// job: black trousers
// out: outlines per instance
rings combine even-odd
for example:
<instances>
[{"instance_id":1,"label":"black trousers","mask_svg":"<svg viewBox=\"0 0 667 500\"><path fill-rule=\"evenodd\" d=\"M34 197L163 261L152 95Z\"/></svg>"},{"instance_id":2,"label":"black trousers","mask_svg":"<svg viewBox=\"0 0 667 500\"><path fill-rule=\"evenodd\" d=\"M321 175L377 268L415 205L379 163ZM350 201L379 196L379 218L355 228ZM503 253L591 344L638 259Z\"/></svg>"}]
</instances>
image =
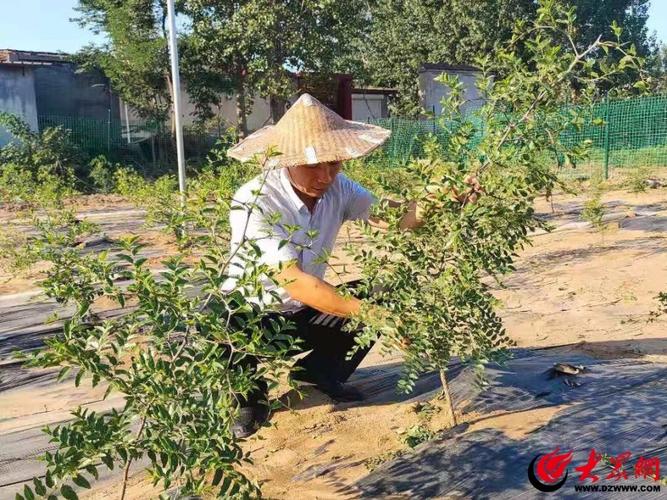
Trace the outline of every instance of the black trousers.
<instances>
[{"instance_id":1,"label":"black trousers","mask_svg":"<svg viewBox=\"0 0 667 500\"><path fill-rule=\"evenodd\" d=\"M373 343L368 346L358 348L350 358L346 359L348 354L356 344L355 339L358 332L342 330L348 319L326 314L309 307L305 307L299 311L279 314L289 321L294 325L294 329L286 330L285 333L302 340L291 354L297 354L310 351L306 356L296 362L296 366L304 370L308 379L343 383L350 377L370 350ZM242 405L251 405L266 399L266 383L258 382L258 389L248 396ZM247 358L243 361L249 366L256 367L259 360L252 358ZM348 287L354 288L355 283L347 283Z\"/></svg>"},{"instance_id":2,"label":"black trousers","mask_svg":"<svg viewBox=\"0 0 667 500\"><path fill-rule=\"evenodd\" d=\"M363 347L356 350L350 359L346 359L348 354L356 344L355 340L356 332L342 330L348 319L325 314L308 307L294 313L285 315L297 328L289 333L303 341L301 345L301 352L312 350L306 356L298 361L297 365L316 378L324 378L332 381L345 382L357 368L372 346Z\"/></svg>"}]
</instances>

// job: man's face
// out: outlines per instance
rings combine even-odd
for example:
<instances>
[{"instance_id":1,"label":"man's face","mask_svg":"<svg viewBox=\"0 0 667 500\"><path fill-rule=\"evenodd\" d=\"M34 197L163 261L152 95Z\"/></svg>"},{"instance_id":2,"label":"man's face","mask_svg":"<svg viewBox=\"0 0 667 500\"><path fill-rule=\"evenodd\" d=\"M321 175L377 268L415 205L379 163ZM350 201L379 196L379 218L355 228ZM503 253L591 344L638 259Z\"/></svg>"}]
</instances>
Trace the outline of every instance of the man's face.
<instances>
[{"instance_id":1,"label":"man's face","mask_svg":"<svg viewBox=\"0 0 667 500\"><path fill-rule=\"evenodd\" d=\"M310 197L317 198L321 197L328 189L334 181L336 176L340 171L342 166L342 162L329 162L315 165L305 165L288 167L290 177L293 185L296 189Z\"/></svg>"}]
</instances>

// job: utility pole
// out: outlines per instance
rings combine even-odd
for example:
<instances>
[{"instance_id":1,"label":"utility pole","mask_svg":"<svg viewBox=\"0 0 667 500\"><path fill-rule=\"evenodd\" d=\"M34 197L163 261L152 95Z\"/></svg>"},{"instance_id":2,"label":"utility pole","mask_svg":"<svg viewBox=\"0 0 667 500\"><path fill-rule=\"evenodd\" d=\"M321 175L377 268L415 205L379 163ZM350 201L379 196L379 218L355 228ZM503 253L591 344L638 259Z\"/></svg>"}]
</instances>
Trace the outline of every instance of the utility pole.
<instances>
[{"instance_id":1,"label":"utility pole","mask_svg":"<svg viewBox=\"0 0 667 500\"><path fill-rule=\"evenodd\" d=\"M180 86L179 63L176 30L176 25L174 0L167 0L167 12L169 31L169 42L171 69L173 96L173 108L175 128L177 152L179 187L181 195L181 203L185 204L185 191L186 187L184 150L182 126L181 121L181 101Z\"/></svg>"},{"instance_id":2,"label":"utility pole","mask_svg":"<svg viewBox=\"0 0 667 500\"><path fill-rule=\"evenodd\" d=\"M609 96L607 92L604 103L605 105L605 114L604 149L604 164L603 169L604 175L604 179L607 180L609 179L609 165L610 143L610 111Z\"/></svg>"},{"instance_id":3,"label":"utility pole","mask_svg":"<svg viewBox=\"0 0 667 500\"><path fill-rule=\"evenodd\" d=\"M127 143L130 144L131 142L131 130L129 120L129 114L127 102L124 102L124 110L126 126Z\"/></svg>"},{"instance_id":4,"label":"utility pole","mask_svg":"<svg viewBox=\"0 0 667 500\"><path fill-rule=\"evenodd\" d=\"M107 122L107 153L110 154L111 148L111 130L112 108L112 94L111 83L109 79L107 79L106 88L108 95L108 99Z\"/></svg>"}]
</instances>

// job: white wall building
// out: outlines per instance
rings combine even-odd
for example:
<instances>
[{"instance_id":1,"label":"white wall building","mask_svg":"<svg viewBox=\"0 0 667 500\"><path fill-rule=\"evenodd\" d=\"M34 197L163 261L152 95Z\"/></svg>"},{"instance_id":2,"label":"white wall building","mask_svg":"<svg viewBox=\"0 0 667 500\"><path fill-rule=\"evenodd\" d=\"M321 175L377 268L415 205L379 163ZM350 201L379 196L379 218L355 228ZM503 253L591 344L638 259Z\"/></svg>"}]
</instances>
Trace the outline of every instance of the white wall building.
<instances>
[{"instance_id":1,"label":"white wall building","mask_svg":"<svg viewBox=\"0 0 667 500\"><path fill-rule=\"evenodd\" d=\"M371 120L389 117L389 99L391 95L395 94L395 90L382 88L362 88L360 89L353 89L352 94L352 120L360 122L367 122Z\"/></svg>"},{"instance_id":2,"label":"white wall building","mask_svg":"<svg viewBox=\"0 0 667 500\"><path fill-rule=\"evenodd\" d=\"M419 84L421 100L422 105L427 112L435 112L436 116L442 114L442 107L441 100L447 96L449 91L447 87L434 79L444 73L450 74L458 77L464 87L464 95L465 103L463 107L464 111L470 111L480 107L485 103L476 86L476 80L481 77L481 72L475 67L464 65L432 64L424 64L420 70L419 75Z\"/></svg>"},{"instance_id":3,"label":"white wall building","mask_svg":"<svg viewBox=\"0 0 667 500\"><path fill-rule=\"evenodd\" d=\"M34 132L38 130L38 123L33 72L31 68L18 65L0 64L0 111L10 113L18 116L26 122ZM0 126L0 148L11 140L11 136Z\"/></svg>"}]
</instances>

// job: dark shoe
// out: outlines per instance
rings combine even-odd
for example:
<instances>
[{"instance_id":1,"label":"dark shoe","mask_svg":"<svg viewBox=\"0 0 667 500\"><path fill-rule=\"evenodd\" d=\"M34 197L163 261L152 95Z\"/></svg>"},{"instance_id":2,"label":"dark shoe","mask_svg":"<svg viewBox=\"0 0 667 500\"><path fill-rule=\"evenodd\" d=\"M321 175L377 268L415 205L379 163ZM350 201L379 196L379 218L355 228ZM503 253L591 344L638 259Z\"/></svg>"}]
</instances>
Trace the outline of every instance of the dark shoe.
<instances>
[{"instance_id":1,"label":"dark shoe","mask_svg":"<svg viewBox=\"0 0 667 500\"><path fill-rule=\"evenodd\" d=\"M267 406L263 404L258 404L251 406L245 406L240 408L238 416L232 427L232 431L235 437L238 439L246 438L252 435L268 420L269 410Z\"/></svg>"},{"instance_id":2,"label":"dark shoe","mask_svg":"<svg viewBox=\"0 0 667 500\"><path fill-rule=\"evenodd\" d=\"M294 365L297 369L291 372L290 376L294 380L313 384L317 389L331 397L331 398L340 402L346 402L361 401L366 398L358 389L327 377L313 370L309 370L304 364L304 360L300 360Z\"/></svg>"},{"instance_id":3,"label":"dark shoe","mask_svg":"<svg viewBox=\"0 0 667 500\"><path fill-rule=\"evenodd\" d=\"M364 394L355 387L336 381L332 382L318 383L314 385L317 389L331 397L331 398L340 402L348 402L361 401L365 399Z\"/></svg>"},{"instance_id":4,"label":"dark shoe","mask_svg":"<svg viewBox=\"0 0 667 500\"><path fill-rule=\"evenodd\" d=\"M319 390L329 396L333 399L342 402L362 401L366 398L359 390L354 387L344 384L338 381L333 381L317 377L305 370L299 370L292 373L291 377L295 380L312 384Z\"/></svg>"},{"instance_id":5,"label":"dark shoe","mask_svg":"<svg viewBox=\"0 0 667 500\"><path fill-rule=\"evenodd\" d=\"M302 366L301 367L298 362L294 365L297 369L291 371L289 376L294 380L307 383L314 384L318 384L318 378L313 375L309 370Z\"/></svg>"}]
</instances>

